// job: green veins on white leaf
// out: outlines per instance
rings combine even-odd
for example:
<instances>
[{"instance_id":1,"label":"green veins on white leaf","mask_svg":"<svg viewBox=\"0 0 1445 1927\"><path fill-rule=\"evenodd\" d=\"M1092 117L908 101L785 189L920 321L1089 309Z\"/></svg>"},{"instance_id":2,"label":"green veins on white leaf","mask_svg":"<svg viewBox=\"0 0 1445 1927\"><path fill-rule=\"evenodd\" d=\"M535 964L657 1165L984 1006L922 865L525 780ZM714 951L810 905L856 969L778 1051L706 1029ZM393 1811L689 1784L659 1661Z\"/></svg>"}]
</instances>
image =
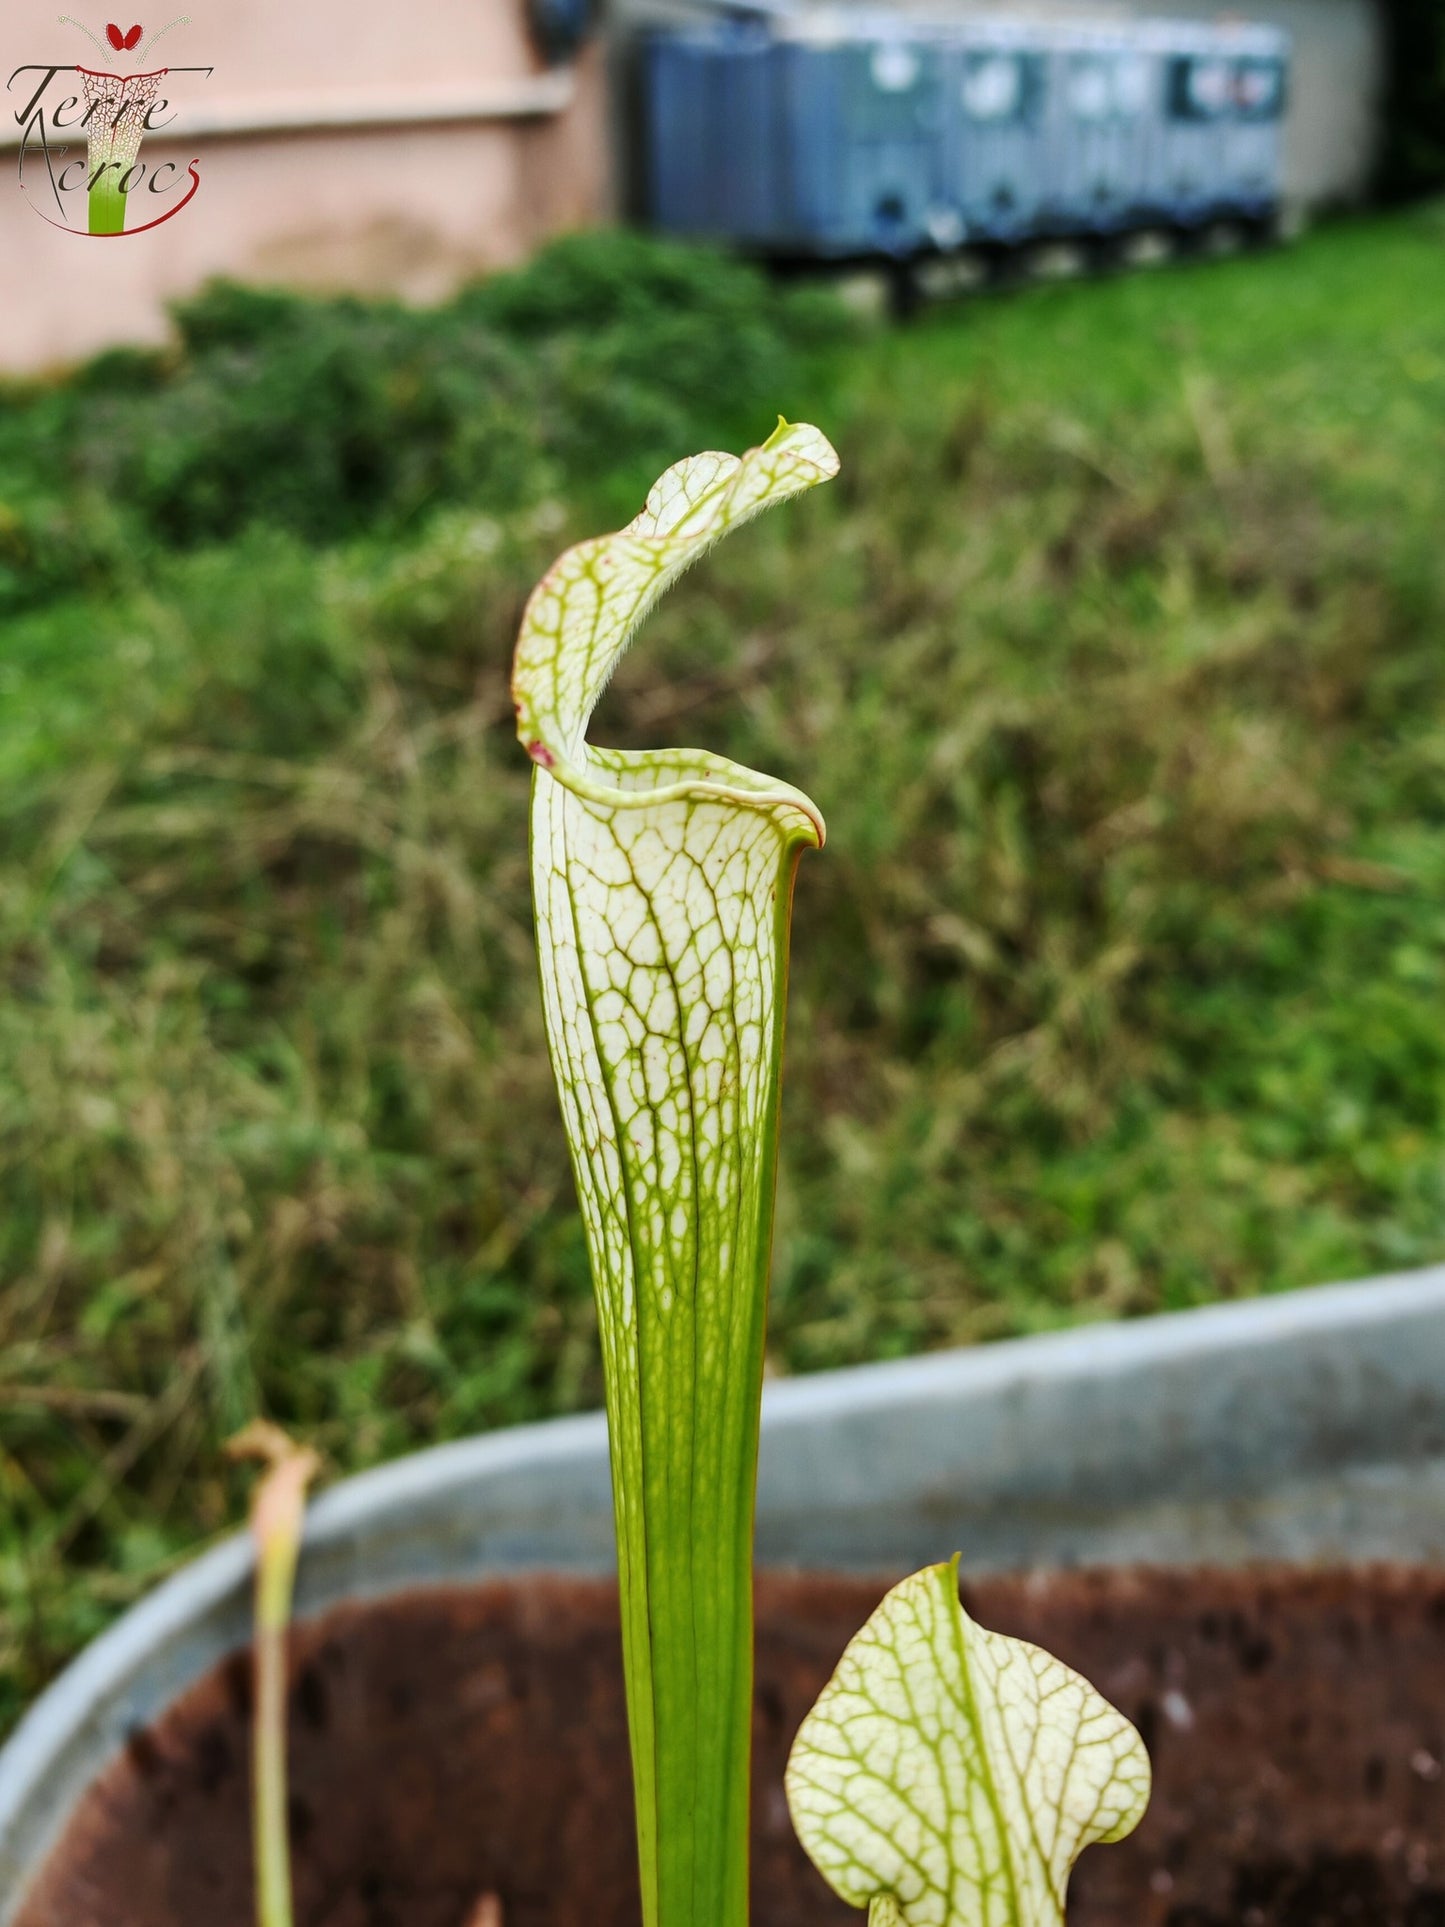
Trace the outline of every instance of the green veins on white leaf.
<instances>
[{"instance_id":1,"label":"green veins on white leaf","mask_svg":"<svg viewBox=\"0 0 1445 1927\"><path fill-rule=\"evenodd\" d=\"M612 751L587 744L589 717L638 625L668 584L733 527L836 473L837 455L816 428L782 423L764 446L743 456L700 454L669 469L627 529L568 550L532 593L516 652L513 688L520 740L533 760L532 865L545 1018L591 1258L605 1371L644 1912L649 1927L742 1927L747 1910L747 1820L751 1679L751 1544L790 901L797 854L823 840L821 814L800 790L703 750Z\"/></svg>"},{"instance_id":2,"label":"green veins on white leaf","mask_svg":"<svg viewBox=\"0 0 1445 1927\"><path fill-rule=\"evenodd\" d=\"M987 1631L972 1622L959 1603L957 1560L917 1573L890 1592L846 1650L836 1673L797 1735L787 1770L787 1794L796 1830L815 1865L843 1899L869 1909L872 1927L1060 1927L1071 1866L1086 1846L1121 1839L1135 1828L1148 1805L1151 1777L1149 1758L1137 1731L1079 1675L1034 1645Z\"/></svg>"}]
</instances>

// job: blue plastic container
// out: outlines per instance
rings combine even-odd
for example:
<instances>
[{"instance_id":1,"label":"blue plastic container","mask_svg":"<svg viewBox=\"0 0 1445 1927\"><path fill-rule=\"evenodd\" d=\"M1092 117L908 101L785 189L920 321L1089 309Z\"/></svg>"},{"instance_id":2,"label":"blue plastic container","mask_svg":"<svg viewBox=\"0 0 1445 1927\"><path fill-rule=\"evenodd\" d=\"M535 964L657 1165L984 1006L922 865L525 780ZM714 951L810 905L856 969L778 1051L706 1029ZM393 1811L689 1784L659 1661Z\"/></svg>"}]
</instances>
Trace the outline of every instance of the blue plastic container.
<instances>
[{"instance_id":1,"label":"blue plastic container","mask_svg":"<svg viewBox=\"0 0 1445 1927\"><path fill-rule=\"evenodd\" d=\"M1277 205L1290 43L1272 29L1187 21L1114 22L1096 27L801 6L787 14L734 18L652 34L643 47L648 209L655 225L669 232L732 241L761 253L799 258L875 257L898 261L979 242L1020 243L1044 235L1108 235L1159 223L1194 229L1221 217L1263 218Z\"/></svg>"}]
</instances>

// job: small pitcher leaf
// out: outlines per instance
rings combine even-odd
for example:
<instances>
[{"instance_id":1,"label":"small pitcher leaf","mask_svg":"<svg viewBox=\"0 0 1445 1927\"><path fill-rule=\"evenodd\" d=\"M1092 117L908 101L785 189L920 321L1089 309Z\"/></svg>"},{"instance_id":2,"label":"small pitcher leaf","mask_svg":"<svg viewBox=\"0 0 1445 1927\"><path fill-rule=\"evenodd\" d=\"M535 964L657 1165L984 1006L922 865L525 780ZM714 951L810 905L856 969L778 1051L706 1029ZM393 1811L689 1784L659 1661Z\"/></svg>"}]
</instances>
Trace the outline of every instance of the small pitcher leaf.
<instances>
[{"instance_id":1,"label":"small pitcher leaf","mask_svg":"<svg viewBox=\"0 0 1445 1927\"><path fill-rule=\"evenodd\" d=\"M977 1627L960 1606L956 1560L917 1573L890 1592L846 1650L837 1671L798 1733L787 1768L787 1797L800 1840L827 1882L850 1904L869 1907L869 1927L1060 1927L1071 1866L1086 1846L1121 1839L1136 1827L1148 1804L1151 1777L1149 1758L1137 1731L1079 1675L1034 1645Z\"/></svg>"}]
</instances>

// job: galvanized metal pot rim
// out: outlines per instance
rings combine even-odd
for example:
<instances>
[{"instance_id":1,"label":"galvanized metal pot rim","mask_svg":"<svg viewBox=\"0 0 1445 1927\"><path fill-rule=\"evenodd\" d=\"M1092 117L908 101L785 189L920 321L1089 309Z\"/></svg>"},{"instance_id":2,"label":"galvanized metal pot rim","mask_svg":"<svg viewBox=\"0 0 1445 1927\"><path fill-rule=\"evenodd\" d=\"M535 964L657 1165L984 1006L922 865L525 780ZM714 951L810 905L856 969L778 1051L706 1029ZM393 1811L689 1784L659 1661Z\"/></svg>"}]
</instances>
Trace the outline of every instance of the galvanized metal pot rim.
<instances>
[{"instance_id":1,"label":"galvanized metal pot rim","mask_svg":"<svg viewBox=\"0 0 1445 1927\"><path fill-rule=\"evenodd\" d=\"M1383 1278L770 1383L765 1389L757 1551L761 1564L894 1572L963 1550L965 1568L1445 1557L1445 1266ZM410 1587L540 1571L608 1572L613 1556L605 1419L599 1414L523 1427L428 1450L346 1481L320 1497L309 1515L298 1596L300 1615ZM92 1776L131 1734L247 1637L252 1556L246 1537L234 1536L167 1581L89 1647L36 1703L0 1755L0 1927Z\"/></svg>"}]
</instances>

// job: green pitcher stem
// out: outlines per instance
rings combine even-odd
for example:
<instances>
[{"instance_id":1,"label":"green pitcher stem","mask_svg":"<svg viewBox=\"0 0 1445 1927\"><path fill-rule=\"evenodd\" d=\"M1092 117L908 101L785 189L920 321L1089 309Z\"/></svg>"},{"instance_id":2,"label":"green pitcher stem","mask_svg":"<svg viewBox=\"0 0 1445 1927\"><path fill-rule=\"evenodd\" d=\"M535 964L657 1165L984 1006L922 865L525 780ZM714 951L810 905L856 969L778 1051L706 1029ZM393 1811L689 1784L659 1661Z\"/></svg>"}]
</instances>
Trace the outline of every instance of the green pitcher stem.
<instances>
[{"instance_id":1,"label":"green pitcher stem","mask_svg":"<svg viewBox=\"0 0 1445 1927\"><path fill-rule=\"evenodd\" d=\"M118 173L111 167L96 181L88 196L89 234L94 235L116 235L124 232L128 197L120 191Z\"/></svg>"},{"instance_id":2,"label":"green pitcher stem","mask_svg":"<svg viewBox=\"0 0 1445 1927\"><path fill-rule=\"evenodd\" d=\"M645 1922L654 1927L745 1927L748 1915L749 1831L753 1663L752 1560L761 1388L776 1169L776 1095L741 1197L722 1192L694 1200L701 1223L734 1225L734 1265L716 1297L675 1302L664 1319L639 1318L634 1356L607 1360L607 1399L619 1565L623 1640ZM777 955L786 960L788 908L798 852L787 851L778 883ZM784 983L780 982L762 1077L775 1095L783 1031Z\"/></svg>"}]
</instances>

